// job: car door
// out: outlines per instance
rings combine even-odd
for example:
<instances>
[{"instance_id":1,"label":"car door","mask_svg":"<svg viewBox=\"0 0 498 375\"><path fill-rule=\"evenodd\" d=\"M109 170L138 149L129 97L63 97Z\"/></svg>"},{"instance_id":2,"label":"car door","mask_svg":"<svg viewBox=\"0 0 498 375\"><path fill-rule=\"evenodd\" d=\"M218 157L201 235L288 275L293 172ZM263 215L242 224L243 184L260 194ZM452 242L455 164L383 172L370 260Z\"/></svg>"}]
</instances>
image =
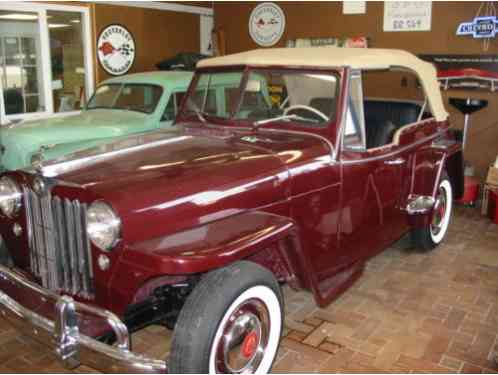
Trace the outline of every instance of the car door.
<instances>
[{"instance_id":1,"label":"car door","mask_svg":"<svg viewBox=\"0 0 498 375\"><path fill-rule=\"evenodd\" d=\"M348 111L342 134L342 145L340 156L342 180L341 193L341 210L339 234L339 244L342 254L349 257L349 261L353 263L373 255L382 249L393 240L394 232L392 228L401 218L400 204L402 173L405 160L396 146L392 145L367 150L361 71L351 71Z\"/></svg>"}]
</instances>

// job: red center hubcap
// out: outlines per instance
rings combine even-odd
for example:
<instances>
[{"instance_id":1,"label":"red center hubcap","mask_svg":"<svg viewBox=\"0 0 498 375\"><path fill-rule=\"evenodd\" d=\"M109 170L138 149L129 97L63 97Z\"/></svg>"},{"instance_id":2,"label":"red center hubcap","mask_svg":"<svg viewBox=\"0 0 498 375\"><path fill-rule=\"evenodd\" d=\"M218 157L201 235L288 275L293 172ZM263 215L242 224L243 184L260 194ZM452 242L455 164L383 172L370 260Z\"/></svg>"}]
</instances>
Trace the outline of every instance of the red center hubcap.
<instances>
[{"instance_id":1,"label":"red center hubcap","mask_svg":"<svg viewBox=\"0 0 498 375\"><path fill-rule=\"evenodd\" d=\"M256 332L252 331L245 337L243 342L242 344L241 351L242 355L246 358L251 358L256 350L258 343L258 336Z\"/></svg>"}]
</instances>

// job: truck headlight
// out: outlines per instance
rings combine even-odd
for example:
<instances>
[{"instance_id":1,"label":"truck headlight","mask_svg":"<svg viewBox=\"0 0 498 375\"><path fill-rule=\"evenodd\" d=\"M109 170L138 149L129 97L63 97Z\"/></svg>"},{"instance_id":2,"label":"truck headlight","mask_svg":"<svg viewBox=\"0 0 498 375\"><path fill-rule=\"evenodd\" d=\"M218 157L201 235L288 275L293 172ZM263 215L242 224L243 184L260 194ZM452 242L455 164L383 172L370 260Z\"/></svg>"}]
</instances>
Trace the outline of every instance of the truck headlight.
<instances>
[{"instance_id":1,"label":"truck headlight","mask_svg":"<svg viewBox=\"0 0 498 375\"><path fill-rule=\"evenodd\" d=\"M121 230L121 221L112 208L106 203L98 201L92 204L87 211L87 232L93 244L102 250L109 251L114 247L120 238Z\"/></svg>"},{"instance_id":2,"label":"truck headlight","mask_svg":"<svg viewBox=\"0 0 498 375\"><path fill-rule=\"evenodd\" d=\"M5 177L0 178L0 212L4 215L10 218L14 217L18 212L21 206L22 202L22 193L19 187L15 181L8 177L4 176Z\"/></svg>"}]
</instances>

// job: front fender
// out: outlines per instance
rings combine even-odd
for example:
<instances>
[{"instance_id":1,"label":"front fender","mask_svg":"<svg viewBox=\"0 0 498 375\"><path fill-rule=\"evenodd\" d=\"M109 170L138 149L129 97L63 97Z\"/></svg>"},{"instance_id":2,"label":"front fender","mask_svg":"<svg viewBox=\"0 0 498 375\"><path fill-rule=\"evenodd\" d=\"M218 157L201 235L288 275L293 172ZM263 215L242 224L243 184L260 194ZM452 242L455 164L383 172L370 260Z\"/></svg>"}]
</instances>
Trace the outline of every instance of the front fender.
<instances>
[{"instance_id":1,"label":"front fender","mask_svg":"<svg viewBox=\"0 0 498 375\"><path fill-rule=\"evenodd\" d=\"M136 243L126 248L121 258L123 262L140 265L141 268L147 269L150 276L163 275L185 275L206 272L216 268L225 266L233 262L247 257L276 243L274 242L289 236L295 225L289 218L261 212L246 212L173 234Z\"/></svg>"}]
</instances>

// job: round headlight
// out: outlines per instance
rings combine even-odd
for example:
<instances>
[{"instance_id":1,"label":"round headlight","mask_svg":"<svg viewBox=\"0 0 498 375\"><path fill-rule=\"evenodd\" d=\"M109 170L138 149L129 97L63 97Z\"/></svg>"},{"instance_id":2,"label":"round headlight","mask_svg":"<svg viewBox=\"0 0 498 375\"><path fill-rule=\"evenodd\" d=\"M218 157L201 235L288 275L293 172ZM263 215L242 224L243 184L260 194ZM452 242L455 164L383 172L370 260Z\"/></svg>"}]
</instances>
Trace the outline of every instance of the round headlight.
<instances>
[{"instance_id":1,"label":"round headlight","mask_svg":"<svg viewBox=\"0 0 498 375\"><path fill-rule=\"evenodd\" d=\"M121 228L121 221L112 208L107 204L103 202L94 202L89 208L87 212L87 232L93 244L102 250L109 251L114 247L120 238Z\"/></svg>"},{"instance_id":2,"label":"round headlight","mask_svg":"<svg viewBox=\"0 0 498 375\"><path fill-rule=\"evenodd\" d=\"M4 215L10 218L14 217L18 212L21 206L22 202L22 193L20 189L16 183L10 178L5 176L0 179L0 212Z\"/></svg>"}]
</instances>

